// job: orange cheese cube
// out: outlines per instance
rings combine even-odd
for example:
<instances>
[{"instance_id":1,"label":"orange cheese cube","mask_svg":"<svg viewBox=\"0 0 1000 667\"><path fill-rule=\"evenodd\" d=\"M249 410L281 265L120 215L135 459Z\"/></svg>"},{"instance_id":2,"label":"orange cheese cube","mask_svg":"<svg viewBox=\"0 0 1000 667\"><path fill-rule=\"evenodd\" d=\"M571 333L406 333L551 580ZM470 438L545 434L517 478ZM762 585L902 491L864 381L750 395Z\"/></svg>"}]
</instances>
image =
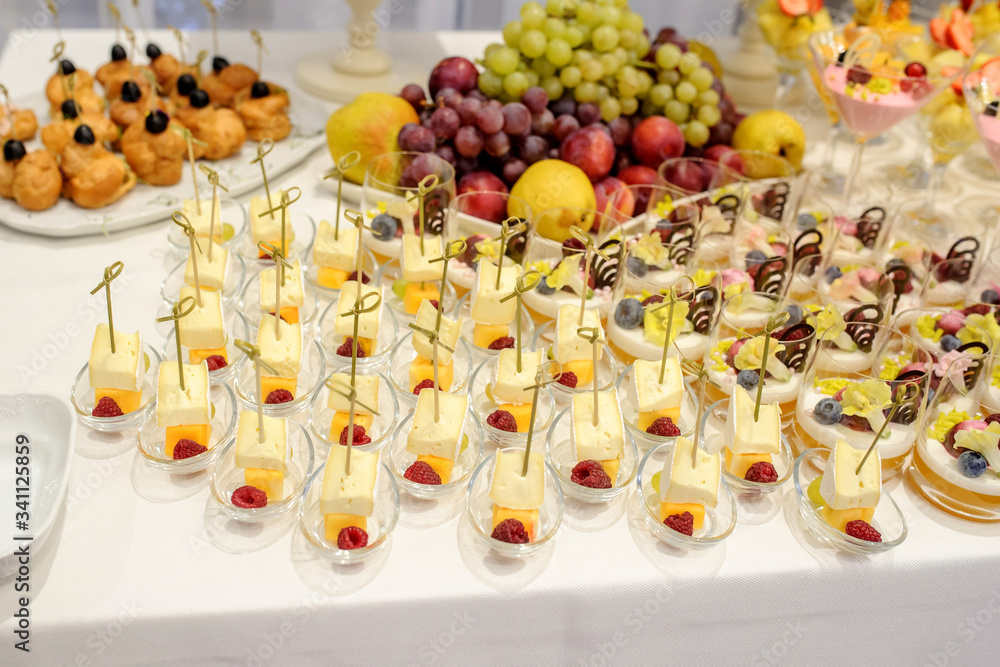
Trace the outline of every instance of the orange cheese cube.
<instances>
[{"instance_id":1,"label":"orange cheese cube","mask_svg":"<svg viewBox=\"0 0 1000 667\"><path fill-rule=\"evenodd\" d=\"M228 362L228 357L225 346L220 348L210 349L189 349L189 363L193 365L199 364L210 356L222 356Z\"/></svg>"},{"instance_id":2,"label":"orange cheese cube","mask_svg":"<svg viewBox=\"0 0 1000 667\"><path fill-rule=\"evenodd\" d=\"M518 510L503 508L494 504L493 508L492 527L495 528L498 524L507 519L515 519L521 522L524 526L529 536L529 541L535 541L538 530L539 513L538 510Z\"/></svg>"},{"instance_id":3,"label":"orange cheese cube","mask_svg":"<svg viewBox=\"0 0 1000 667\"><path fill-rule=\"evenodd\" d=\"M408 314L415 315L420 305L423 300L440 300L440 293L436 284L429 282L413 282L406 285L403 299L404 303L404 309Z\"/></svg>"},{"instance_id":4,"label":"orange cheese cube","mask_svg":"<svg viewBox=\"0 0 1000 667\"><path fill-rule=\"evenodd\" d=\"M95 390L95 406L103 397L108 397L115 401L123 413L127 414L136 411L141 407L142 401L142 391L131 391L109 388L99 388Z\"/></svg>"},{"instance_id":5,"label":"orange cheese cube","mask_svg":"<svg viewBox=\"0 0 1000 667\"><path fill-rule=\"evenodd\" d=\"M280 318L289 324L295 324L299 322L299 307L289 306L280 308ZM273 316L274 314L272 310L269 314Z\"/></svg>"},{"instance_id":6,"label":"orange cheese cube","mask_svg":"<svg viewBox=\"0 0 1000 667\"><path fill-rule=\"evenodd\" d=\"M567 362L561 364L562 372L571 372L575 374L577 378L577 387L581 387L592 382L593 378L593 364L592 360L582 359L573 361Z\"/></svg>"},{"instance_id":7,"label":"orange cheese cube","mask_svg":"<svg viewBox=\"0 0 1000 667\"><path fill-rule=\"evenodd\" d=\"M345 281L347 281L350 274L348 272L333 268L325 267L319 267L317 275L317 281L322 286L331 289L340 289Z\"/></svg>"},{"instance_id":8,"label":"orange cheese cube","mask_svg":"<svg viewBox=\"0 0 1000 667\"><path fill-rule=\"evenodd\" d=\"M440 477L443 485L449 483L453 469L454 462L445 458L429 455L418 455L417 460L427 463Z\"/></svg>"},{"instance_id":9,"label":"orange cheese cube","mask_svg":"<svg viewBox=\"0 0 1000 667\"><path fill-rule=\"evenodd\" d=\"M660 518L661 522L665 521L669 516L682 514L686 511L691 513L694 519L693 526L696 531L704 527L705 509L703 505L696 503L676 503L660 502Z\"/></svg>"},{"instance_id":10,"label":"orange cheese cube","mask_svg":"<svg viewBox=\"0 0 1000 667\"><path fill-rule=\"evenodd\" d=\"M331 425L328 437L329 442L339 443L340 439L340 435L349 424L349 413L346 412L336 411L331 421ZM354 425L359 425L364 427L367 434L371 437L371 428L373 421L373 415L359 414L355 413Z\"/></svg>"},{"instance_id":11,"label":"orange cheese cube","mask_svg":"<svg viewBox=\"0 0 1000 667\"><path fill-rule=\"evenodd\" d=\"M744 479L749 468L756 462L764 462L771 463L772 459L770 454L756 454L734 455L727 446L724 450L724 464L727 471L734 476L739 478Z\"/></svg>"},{"instance_id":12,"label":"orange cheese cube","mask_svg":"<svg viewBox=\"0 0 1000 667\"><path fill-rule=\"evenodd\" d=\"M367 532L367 517L347 514L324 514L325 539L335 545L340 534L341 530L349 526L356 526Z\"/></svg>"},{"instance_id":13,"label":"orange cheese cube","mask_svg":"<svg viewBox=\"0 0 1000 667\"><path fill-rule=\"evenodd\" d=\"M295 398L297 390L297 378L288 378L273 376L261 376L261 383L262 395L265 401L270 393L278 389L287 389Z\"/></svg>"},{"instance_id":14,"label":"orange cheese cube","mask_svg":"<svg viewBox=\"0 0 1000 667\"><path fill-rule=\"evenodd\" d=\"M419 383L425 380L433 380L434 375L432 361L421 356L417 355L411 364L409 370L410 391L412 392ZM438 383L440 388L444 391L448 391L452 387L454 362L452 361L447 364L439 364L438 371Z\"/></svg>"},{"instance_id":15,"label":"orange cheese cube","mask_svg":"<svg viewBox=\"0 0 1000 667\"><path fill-rule=\"evenodd\" d=\"M509 412L514 418L517 424L517 432L521 433L525 433L529 430L532 405L531 403L517 405L515 404L504 403L499 405L497 409Z\"/></svg>"},{"instance_id":16,"label":"orange cheese cube","mask_svg":"<svg viewBox=\"0 0 1000 667\"><path fill-rule=\"evenodd\" d=\"M482 348L488 348L491 343L500 338L508 336L509 332L509 325L505 324L495 325L483 324L478 322L474 324L473 337L473 342L475 346Z\"/></svg>"},{"instance_id":17,"label":"orange cheese cube","mask_svg":"<svg viewBox=\"0 0 1000 667\"><path fill-rule=\"evenodd\" d=\"M644 412L639 412L638 419L638 425L639 429L645 432L656 420L662 417L669 417L675 425L679 425L680 411L680 407L674 408L667 408L660 410Z\"/></svg>"},{"instance_id":18,"label":"orange cheese cube","mask_svg":"<svg viewBox=\"0 0 1000 667\"><path fill-rule=\"evenodd\" d=\"M611 460L604 460L598 461L610 478L614 487L617 480L620 463L620 459L613 459Z\"/></svg>"},{"instance_id":19,"label":"orange cheese cube","mask_svg":"<svg viewBox=\"0 0 1000 667\"><path fill-rule=\"evenodd\" d=\"M862 520L870 524L874 513L874 508L855 508L844 510L836 510L824 505L820 511L823 519L833 527L844 533L848 522L855 520Z\"/></svg>"},{"instance_id":20,"label":"orange cheese cube","mask_svg":"<svg viewBox=\"0 0 1000 667\"><path fill-rule=\"evenodd\" d=\"M284 473L279 471L257 468L246 468L244 471L245 483L250 486L257 488L265 492L268 502L276 502L284 499Z\"/></svg>"},{"instance_id":21,"label":"orange cheese cube","mask_svg":"<svg viewBox=\"0 0 1000 667\"><path fill-rule=\"evenodd\" d=\"M290 234L290 225L284 229L286 229L286 235L285 244L283 247L280 238L281 237L274 239L266 241L276 248L280 248L284 257L288 257L288 249L294 238L294 234ZM259 259L269 259L269 256L261 250L259 250Z\"/></svg>"},{"instance_id":22,"label":"orange cheese cube","mask_svg":"<svg viewBox=\"0 0 1000 667\"><path fill-rule=\"evenodd\" d=\"M183 425L166 427L165 442L166 457L173 459L173 449L179 441L183 439L188 439L206 447L210 447L210 442L211 426L208 424L193 424L189 425Z\"/></svg>"}]
</instances>

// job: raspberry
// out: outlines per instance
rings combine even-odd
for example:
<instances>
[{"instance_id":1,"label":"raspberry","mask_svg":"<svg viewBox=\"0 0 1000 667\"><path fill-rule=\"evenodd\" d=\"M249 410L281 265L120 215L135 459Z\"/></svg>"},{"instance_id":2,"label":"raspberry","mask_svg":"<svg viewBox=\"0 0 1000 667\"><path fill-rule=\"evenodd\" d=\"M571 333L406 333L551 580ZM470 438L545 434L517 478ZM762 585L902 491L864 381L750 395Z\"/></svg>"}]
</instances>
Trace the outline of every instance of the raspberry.
<instances>
[{"instance_id":1,"label":"raspberry","mask_svg":"<svg viewBox=\"0 0 1000 667\"><path fill-rule=\"evenodd\" d=\"M612 481L607 473L601 464L594 460L585 460L576 464L572 470L571 477L571 482L585 487L599 489L607 489L613 486Z\"/></svg>"},{"instance_id":2,"label":"raspberry","mask_svg":"<svg viewBox=\"0 0 1000 667\"><path fill-rule=\"evenodd\" d=\"M516 519L508 518L497 524L491 535L492 538L503 542L514 544L521 544L530 542L528 534L522 522Z\"/></svg>"},{"instance_id":3,"label":"raspberry","mask_svg":"<svg viewBox=\"0 0 1000 667\"><path fill-rule=\"evenodd\" d=\"M505 336L497 339L488 345L488 349L492 350L513 349L515 344L515 339L509 336Z\"/></svg>"},{"instance_id":4,"label":"raspberry","mask_svg":"<svg viewBox=\"0 0 1000 667\"><path fill-rule=\"evenodd\" d=\"M209 372L214 371L227 366L228 364L224 356L218 355L211 355L205 359Z\"/></svg>"},{"instance_id":5,"label":"raspberry","mask_svg":"<svg viewBox=\"0 0 1000 667\"><path fill-rule=\"evenodd\" d=\"M337 355L347 357L352 357L353 337L346 337L343 343L337 348L336 353ZM363 348L359 343L357 350L357 358L363 358L366 356Z\"/></svg>"},{"instance_id":6,"label":"raspberry","mask_svg":"<svg viewBox=\"0 0 1000 667\"><path fill-rule=\"evenodd\" d=\"M511 413L503 410L496 410L487 417L487 424L499 430L513 433L517 431L517 425L516 420Z\"/></svg>"},{"instance_id":7,"label":"raspberry","mask_svg":"<svg viewBox=\"0 0 1000 667\"><path fill-rule=\"evenodd\" d=\"M846 534L856 538L872 542L882 542L881 534L872 526L865 521L860 519L850 521L846 524L845 529Z\"/></svg>"},{"instance_id":8,"label":"raspberry","mask_svg":"<svg viewBox=\"0 0 1000 667\"><path fill-rule=\"evenodd\" d=\"M648 427L646 432L652 435L667 437L673 437L680 436L681 432L679 428L670 417L661 417L657 419Z\"/></svg>"},{"instance_id":9,"label":"raspberry","mask_svg":"<svg viewBox=\"0 0 1000 667\"><path fill-rule=\"evenodd\" d=\"M664 297L661 295L657 295L653 294L655 295L651 295L642 301L642 304L644 307L652 304L656 304L664 302Z\"/></svg>"},{"instance_id":10,"label":"raspberry","mask_svg":"<svg viewBox=\"0 0 1000 667\"><path fill-rule=\"evenodd\" d=\"M558 376L558 383L572 389L577 387L578 383L578 379L575 373L567 371L562 373Z\"/></svg>"},{"instance_id":11,"label":"raspberry","mask_svg":"<svg viewBox=\"0 0 1000 667\"><path fill-rule=\"evenodd\" d=\"M287 390L282 388L271 391L267 396L265 400L265 404L277 404L290 402L294 400L294 396Z\"/></svg>"},{"instance_id":12,"label":"raspberry","mask_svg":"<svg viewBox=\"0 0 1000 667\"><path fill-rule=\"evenodd\" d=\"M353 430L353 436L352 445L355 446L368 444L371 442L371 438L367 435L364 427L355 423ZM340 435L339 441L341 445L346 446L348 441L348 429L346 426L342 431Z\"/></svg>"},{"instance_id":13,"label":"raspberry","mask_svg":"<svg viewBox=\"0 0 1000 667\"><path fill-rule=\"evenodd\" d=\"M574 237L570 237L563 242L562 246L564 250L563 252L564 256L585 250L585 245L580 241Z\"/></svg>"},{"instance_id":14,"label":"raspberry","mask_svg":"<svg viewBox=\"0 0 1000 667\"><path fill-rule=\"evenodd\" d=\"M990 313L990 307L986 304L980 303L978 304L974 304L963 309L961 311L967 315L977 314L978 315L986 315Z\"/></svg>"},{"instance_id":15,"label":"raspberry","mask_svg":"<svg viewBox=\"0 0 1000 667\"><path fill-rule=\"evenodd\" d=\"M428 300L436 311L439 307L439 301L435 299L430 299Z\"/></svg>"},{"instance_id":16,"label":"raspberry","mask_svg":"<svg viewBox=\"0 0 1000 667\"><path fill-rule=\"evenodd\" d=\"M415 395L419 395L423 389L429 389L434 387L433 380L429 379L425 379L419 383L415 386L413 392Z\"/></svg>"},{"instance_id":17,"label":"raspberry","mask_svg":"<svg viewBox=\"0 0 1000 667\"><path fill-rule=\"evenodd\" d=\"M174 446L172 459L176 460L180 460L199 455L207 451L207 447L189 439L181 439Z\"/></svg>"},{"instance_id":18,"label":"raspberry","mask_svg":"<svg viewBox=\"0 0 1000 667\"><path fill-rule=\"evenodd\" d=\"M771 463L763 461L759 461L752 464L745 475L745 480L760 483L772 483L777 481L778 475L774 467Z\"/></svg>"},{"instance_id":19,"label":"raspberry","mask_svg":"<svg viewBox=\"0 0 1000 667\"><path fill-rule=\"evenodd\" d=\"M349 550L363 548L368 545L368 533L363 529L357 526L347 526L338 533L337 544L338 549Z\"/></svg>"},{"instance_id":20,"label":"raspberry","mask_svg":"<svg viewBox=\"0 0 1000 667\"><path fill-rule=\"evenodd\" d=\"M122 416L124 413L118 405L112 398L106 396L101 398L97 405L95 407L92 412L92 416L104 418Z\"/></svg>"},{"instance_id":21,"label":"raspberry","mask_svg":"<svg viewBox=\"0 0 1000 667\"><path fill-rule=\"evenodd\" d=\"M358 272L354 271L349 275L348 280L352 281L356 281L358 278ZM362 273L361 279L363 284L367 284L371 281L368 275Z\"/></svg>"},{"instance_id":22,"label":"raspberry","mask_svg":"<svg viewBox=\"0 0 1000 667\"><path fill-rule=\"evenodd\" d=\"M987 425L993 423L1000 422L1000 413L992 413L984 419Z\"/></svg>"},{"instance_id":23,"label":"raspberry","mask_svg":"<svg viewBox=\"0 0 1000 667\"><path fill-rule=\"evenodd\" d=\"M265 491L249 485L245 485L235 490L231 497L231 501L236 507L245 508L264 508L267 504L267 497Z\"/></svg>"},{"instance_id":24,"label":"raspberry","mask_svg":"<svg viewBox=\"0 0 1000 667\"><path fill-rule=\"evenodd\" d=\"M439 475L428 463L418 460L409 466L404 474L405 478L415 483L429 485L441 485L442 481Z\"/></svg>"},{"instance_id":25,"label":"raspberry","mask_svg":"<svg viewBox=\"0 0 1000 667\"><path fill-rule=\"evenodd\" d=\"M689 536L693 536L694 524L694 516L689 512L686 511L679 515L675 514L667 517L663 522L666 526L678 532Z\"/></svg>"},{"instance_id":26,"label":"raspberry","mask_svg":"<svg viewBox=\"0 0 1000 667\"><path fill-rule=\"evenodd\" d=\"M839 421L840 424L852 430L860 432L873 432L870 423L866 418L856 415L842 415Z\"/></svg>"}]
</instances>

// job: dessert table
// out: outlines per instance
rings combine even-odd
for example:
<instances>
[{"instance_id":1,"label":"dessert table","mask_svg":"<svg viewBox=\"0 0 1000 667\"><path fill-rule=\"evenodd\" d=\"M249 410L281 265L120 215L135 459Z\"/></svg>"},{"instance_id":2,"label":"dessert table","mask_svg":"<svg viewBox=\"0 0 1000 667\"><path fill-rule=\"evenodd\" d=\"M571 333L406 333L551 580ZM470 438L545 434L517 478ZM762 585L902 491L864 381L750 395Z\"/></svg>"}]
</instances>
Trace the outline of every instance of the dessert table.
<instances>
[{"instance_id":1,"label":"dessert table","mask_svg":"<svg viewBox=\"0 0 1000 667\"><path fill-rule=\"evenodd\" d=\"M538 556L522 561L502 561L481 548L464 516L464 494L437 506L404 499L400 520L385 556L354 567L335 567L314 555L293 521L251 531L232 524L217 510L204 474L171 485L151 473L134 446L134 431L119 438L98 438L80 425L64 509L47 544L30 560L30 654L14 649L17 599L13 579L0 582L0 665L511 665L746 664L755 665L905 664L918 665L994 664L1000 611L1000 526L963 522L933 508L898 479L885 485L907 518L909 536L899 548L871 559L846 555L816 543L799 516L792 484L757 504L741 503L736 531L721 545L705 552L679 553L657 542L647 527L634 492L599 511L570 503L558 535ZM55 239L29 235L0 226L3 260L0 270L8 314L0 331L0 393L46 392L67 400L73 379L87 358L94 325L104 318L104 296L90 296L102 268L119 259L127 265L114 294L116 324L143 333L158 349L163 339L153 331L161 280L178 260L167 245L167 221L105 236ZM47 75L54 31L40 31L26 39L9 39L0 61L0 79L11 91L35 90ZM493 33L392 34L385 39L395 55L431 67L443 54L479 55ZM265 62L268 79L291 83L296 59L311 48L336 43L337 34L275 33L263 33L272 55ZM316 178L331 162L322 148L300 166L276 179L279 186L299 185L304 193L298 207L319 219L332 216L333 198ZM63 31L77 65L91 69L106 59L113 31ZM907 151L914 138L905 127L881 149L870 148L864 174L874 176ZM959 164L950 177L964 197L996 194L996 183L976 178ZM253 62L254 48L244 33L222 32L222 51L233 59ZM816 106L804 123L813 139L808 160L817 163L824 137L823 110ZM191 34L193 49L210 44L208 34ZM0 504L11 504L14 490L0 488ZM174 47L166 34L155 33L162 46Z\"/></svg>"}]
</instances>

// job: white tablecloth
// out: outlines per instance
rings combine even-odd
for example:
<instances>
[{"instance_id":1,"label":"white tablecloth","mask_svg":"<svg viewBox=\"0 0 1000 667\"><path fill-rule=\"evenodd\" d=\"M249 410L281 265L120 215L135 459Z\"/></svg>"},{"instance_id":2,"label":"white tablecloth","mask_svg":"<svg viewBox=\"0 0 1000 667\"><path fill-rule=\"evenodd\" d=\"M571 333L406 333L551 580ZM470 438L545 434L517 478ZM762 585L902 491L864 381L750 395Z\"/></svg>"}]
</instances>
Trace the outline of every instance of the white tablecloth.
<instances>
[{"instance_id":1,"label":"white tablecloth","mask_svg":"<svg viewBox=\"0 0 1000 667\"><path fill-rule=\"evenodd\" d=\"M81 425L65 511L47 548L32 561L30 655L13 650L13 582L0 583L0 664L65 665L518 665L573 666L676 664L824 665L845 664L952 665L995 664L1000 613L1000 527L960 522L930 507L903 484L887 484L909 522L909 536L899 548L879 558L859 559L816 546L798 516L792 487L759 507L740 506L740 523L722 547L706 552L678 556L653 541L633 497L590 518L571 506L555 541L539 558L512 564L493 559L476 546L461 513L464 497L438 508L406 503L386 558L351 570L331 568L313 556L296 529L238 535L216 516L204 476L179 502L155 502L151 495L180 492L153 484L130 443L96 443ZM88 297L102 267L123 258L127 268L114 299L118 326L146 331L151 340L161 281L168 265L165 222L111 236L60 240L25 235L0 227L5 315L0 331L0 392L42 391L64 396L87 356L94 324L103 318L103 297ZM0 62L0 80L14 92L39 87L54 36L43 31L15 48L11 38ZM334 35L279 33L267 35L269 78L289 82L296 55L334 43ZM437 35L396 37L387 43L427 45L398 54L431 65L445 52L478 55L486 41L480 34ZM316 186L315 174L330 161L322 150L279 182L303 187L301 207L320 217L331 215L331 196ZM76 64L91 69L106 58L111 32L66 32ZM223 52L250 61L254 53L244 35L223 35ZM895 155L869 151L872 160L905 158L897 141ZM11 502L12 491L0 488L0 502ZM207 45L207 35L193 35L195 47Z\"/></svg>"}]
</instances>

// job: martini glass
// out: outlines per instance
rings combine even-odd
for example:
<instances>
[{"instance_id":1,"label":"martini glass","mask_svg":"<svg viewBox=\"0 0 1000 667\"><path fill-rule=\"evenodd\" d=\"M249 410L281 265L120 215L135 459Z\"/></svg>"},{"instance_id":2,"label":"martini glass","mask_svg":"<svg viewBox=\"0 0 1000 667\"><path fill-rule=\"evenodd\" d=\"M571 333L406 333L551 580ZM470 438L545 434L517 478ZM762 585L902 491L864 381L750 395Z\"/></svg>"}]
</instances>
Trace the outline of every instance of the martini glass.
<instances>
[{"instance_id":1,"label":"martini glass","mask_svg":"<svg viewBox=\"0 0 1000 667\"><path fill-rule=\"evenodd\" d=\"M982 143L994 167L1000 172L1000 116L997 111L1000 107L1000 58L998 58L998 40L994 38L983 44L973 57L973 63L983 63L979 68L966 75L963 80L962 85L967 104Z\"/></svg>"},{"instance_id":2,"label":"martini glass","mask_svg":"<svg viewBox=\"0 0 1000 667\"><path fill-rule=\"evenodd\" d=\"M850 44L841 29L814 34L810 39L809 44L824 89L829 92L847 128L854 136L856 143L843 194L843 204L845 211L850 206L861 165L866 142L886 132L919 111L956 77L931 74L925 77L907 77L894 63L891 47L883 44L876 33L867 33Z\"/></svg>"}]
</instances>

